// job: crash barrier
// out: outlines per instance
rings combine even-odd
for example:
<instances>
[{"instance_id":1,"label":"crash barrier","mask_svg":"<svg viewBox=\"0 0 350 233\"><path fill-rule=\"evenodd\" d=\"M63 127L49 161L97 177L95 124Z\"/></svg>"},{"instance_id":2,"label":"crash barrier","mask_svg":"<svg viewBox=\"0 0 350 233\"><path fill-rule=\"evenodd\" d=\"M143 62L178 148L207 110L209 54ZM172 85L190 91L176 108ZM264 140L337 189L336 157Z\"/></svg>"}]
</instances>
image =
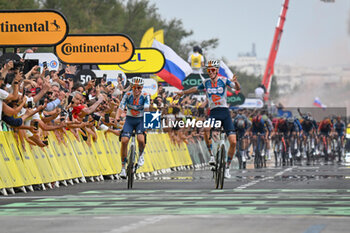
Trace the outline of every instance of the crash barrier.
<instances>
[{"instance_id":1,"label":"crash barrier","mask_svg":"<svg viewBox=\"0 0 350 233\"><path fill-rule=\"evenodd\" d=\"M97 142L91 142L90 146L84 141L76 139L71 132L67 132L63 140L58 141L54 133L50 132L48 136L48 146L43 148L31 145L26 141L18 142L13 132L0 132L0 189L3 190L7 188L31 186L38 184L49 184L60 181L64 181L79 178L105 176L119 174L121 170L120 147L119 137L110 133L106 138L103 132L97 132ZM147 134L147 145L145 151L145 164L136 173L143 173L152 172L165 169L188 166L193 164L187 147L185 143L177 145L172 144L168 134Z\"/></svg>"},{"instance_id":2,"label":"crash barrier","mask_svg":"<svg viewBox=\"0 0 350 233\"><path fill-rule=\"evenodd\" d=\"M210 155L204 140L196 137L194 137L192 143L191 141L188 145L187 143L188 150L192 160L193 164L196 168L204 166L206 166L206 164L208 164L210 157Z\"/></svg>"}]
</instances>

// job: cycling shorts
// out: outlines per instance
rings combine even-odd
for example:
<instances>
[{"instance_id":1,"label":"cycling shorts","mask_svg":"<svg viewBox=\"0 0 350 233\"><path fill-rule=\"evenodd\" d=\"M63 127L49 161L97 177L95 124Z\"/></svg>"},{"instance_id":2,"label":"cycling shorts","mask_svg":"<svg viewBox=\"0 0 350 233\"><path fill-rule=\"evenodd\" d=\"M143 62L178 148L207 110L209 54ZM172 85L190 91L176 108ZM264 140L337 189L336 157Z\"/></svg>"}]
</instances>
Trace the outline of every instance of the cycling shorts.
<instances>
[{"instance_id":1,"label":"cycling shorts","mask_svg":"<svg viewBox=\"0 0 350 233\"><path fill-rule=\"evenodd\" d=\"M344 131L343 130L339 131L335 130L335 131L338 135L339 136L341 137L344 136Z\"/></svg>"},{"instance_id":2,"label":"cycling shorts","mask_svg":"<svg viewBox=\"0 0 350 233\"><path fill-rule=\"evenodd\" d=\"M145 132L144 125L144 117L136 117L126 116L126 120L122 131L121 137L126 137L130 138L132 134L133 130L137 131L136 132L136 134L142 134Z\"/></svg>"},{"instance_id":3,"label":"cycling shorts","mask_svg":"<svg viewBox=\"0 0 350 233\"><path fill-rule=\"evenodd\" d=\"M325 136L329 136L330 132L331 131L325 130L327 131L321 130L320 133L320 135Z\"/></svg>"},{"instance_id":4,"label":"cycling shorts","mask_svg":"<svg viewBox=\"0 0 350 233\"><path fill-rule=\"evenodd\" d=\"M235 134L235 131L231 115L228 108L213 108L212 110L211 108L209 119L213 120L217 120L221 121L221 123L224 129L227 136L232 135L230 134Z\"/></svg>"},{"instance_id":5,"label":"cycling shorts","mask_svg":"<svg viewBox=\"0 0 350 233\"><path fill-rule=\"evenodd\" d=\"M260 127L253 127L252 130L252 134L255 135L259 134L264 135L265 135L266 131L264 128Z\"/></svg>"}]
</instances>

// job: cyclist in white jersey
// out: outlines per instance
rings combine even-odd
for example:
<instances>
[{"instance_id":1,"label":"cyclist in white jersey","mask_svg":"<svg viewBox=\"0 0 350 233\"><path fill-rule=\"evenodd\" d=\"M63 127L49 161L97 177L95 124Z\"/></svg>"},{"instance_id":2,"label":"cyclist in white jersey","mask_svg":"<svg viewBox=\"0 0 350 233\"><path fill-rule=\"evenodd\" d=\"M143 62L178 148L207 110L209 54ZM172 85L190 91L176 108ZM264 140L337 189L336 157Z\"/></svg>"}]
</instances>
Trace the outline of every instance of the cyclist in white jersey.
<instances>
[{"instance_id":1,"label":"cyclist in white jersey","mask_svg":"<svg viewBox=\"0 0 350 233\"><path fill-rule=\"evenodd\" d=\"M215 60L209 60L206 67L210 79L205 79L201 85L189 89L184 91L177 92L177 96L194 93L200 90L205 90L209 103L210 110L210 114L209 119L222 121L221 122L228 138L230 145L228 152L227 168L225 172L225 178L230 178L229 168L232 159L235 152L236 144L236 138L235 131L231 116L228 108L227 101L227 86L231 87L231 88L236 90L240 90L240 85L237 80L237 76L235 74L232 78L232 81L224 77L218 75L219 71L219 62ZM209 163L211 165L215 165L215 159L212 153L212 143L210 137L210 128L205 129L205 140L209 151L211 155Z\"/></svg>"}]
</instances>

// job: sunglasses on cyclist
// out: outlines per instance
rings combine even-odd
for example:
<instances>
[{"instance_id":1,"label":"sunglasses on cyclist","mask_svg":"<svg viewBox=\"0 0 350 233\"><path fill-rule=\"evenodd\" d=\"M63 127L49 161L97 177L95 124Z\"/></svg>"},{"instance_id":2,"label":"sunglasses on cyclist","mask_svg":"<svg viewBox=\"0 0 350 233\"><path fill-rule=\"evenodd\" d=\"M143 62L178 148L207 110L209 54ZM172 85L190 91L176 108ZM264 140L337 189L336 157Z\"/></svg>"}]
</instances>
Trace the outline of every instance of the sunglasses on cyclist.
<instances>
[{"instance_id":1,"label":"sunglasses on cyclist","mask_svg":"<svg viewBox=\"0 0 350 233\"><path fill-rule=\"evenodd\" d=\"M135 89L139 90L142 90L143 87L141 86L137 86L139 87L133 87L133 89L137 90Z\"/></svg>"},{"instance_id":2,"label":"sunglasses on cyclist","mask_svg":"<svg viewBox=\"0 0 350 233\"><path fill-rule=\"evenodd\" d=\"M207 71L208 73L213 72L211 73L216 72L217 69L215 68L207 68Z\"/></svg>"}]
</instances>

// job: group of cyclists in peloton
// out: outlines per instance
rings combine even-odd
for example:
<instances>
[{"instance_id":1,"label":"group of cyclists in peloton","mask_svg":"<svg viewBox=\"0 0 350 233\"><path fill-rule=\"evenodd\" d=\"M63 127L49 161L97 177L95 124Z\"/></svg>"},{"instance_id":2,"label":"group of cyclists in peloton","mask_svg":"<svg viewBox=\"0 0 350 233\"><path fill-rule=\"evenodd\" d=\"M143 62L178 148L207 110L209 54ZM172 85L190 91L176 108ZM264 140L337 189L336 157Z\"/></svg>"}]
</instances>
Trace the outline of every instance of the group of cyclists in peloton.
<instances>
[{"instance_id":1,"label":"group of cyclists in peloton","mask_svg":"<svg viewBox=\"0 0 350 233\"><path fill-rule=\"evenodd\" d=\"M199 86L182 91L176 92L178 97L200 91L204 91L206 93L210 111L208 119L221 121L224 130L227 136L229 144L225 174L225 178L230 178L230 174L229 170L232 159L235 153L239 161L240 168L244 169L247 161L254 156L254 164L256 168L266 166L266 160L270 160L270 149L274 152L276 166L301 163L303 157L307 159L307 164L311 164L320 158L320 156L324 156L325 161L333 161L336 154L338 155L338 161L340 161L343 153L345 125L339 116L334 122L328 118L317 124L310 114L301 114L301 119L294 117L284 117L271 119L263 112L258 113L253 116L246 116L243 110L240 110L232 116L227 103L227 91L229 88L235 91L241 88L236 75L229 79L218 75L220 66L218 60L208 60L206 67L209 78L204 80ZM143 121L143 115L144 111L148 111L150 106L150 96L142 91L143 87L143 79L139 77L131 78L132 90L126 93L122 100L116 117L116 121L120 121L123 110L127 109L127 115L121 135L122 170L120 176L126 179L125 165L127 162L127 146L132 132L135 131L138 140L140 157L138 160L138 166L142 166L144 162L143 152L145 148L145 131ZM212 144L211 129L207 128L204 131L204 137L210 156L209 165L215 165L215 161Z\"/></svg>"},{"instance_id":2,"label":"group of cyclists in peloton","mask_svg":"<svg viewBox=\"0 0 350 233\"><path fill-rule=\"evenodd\" d=\"M237 155L239 162L239 168L244 169L246 164L246 160L250 159L249 150L254 158L254 168L266 167L266 161L271 159L273 154L276 166L295 165L302 165L302 161L306 160L306 165L310 165L322 160L326 163L341 162L344 154L344 143L346 127L340 116L334 117L327 117L323 120L317 123L310 113L302 114L299 109L300 117L277 117L273 118L267 115L264 111L253 115L249 118L242 114L243 110L238 110L238 114L234 118L234 126L237 131Z\"/></svg>"}]
</instances>

